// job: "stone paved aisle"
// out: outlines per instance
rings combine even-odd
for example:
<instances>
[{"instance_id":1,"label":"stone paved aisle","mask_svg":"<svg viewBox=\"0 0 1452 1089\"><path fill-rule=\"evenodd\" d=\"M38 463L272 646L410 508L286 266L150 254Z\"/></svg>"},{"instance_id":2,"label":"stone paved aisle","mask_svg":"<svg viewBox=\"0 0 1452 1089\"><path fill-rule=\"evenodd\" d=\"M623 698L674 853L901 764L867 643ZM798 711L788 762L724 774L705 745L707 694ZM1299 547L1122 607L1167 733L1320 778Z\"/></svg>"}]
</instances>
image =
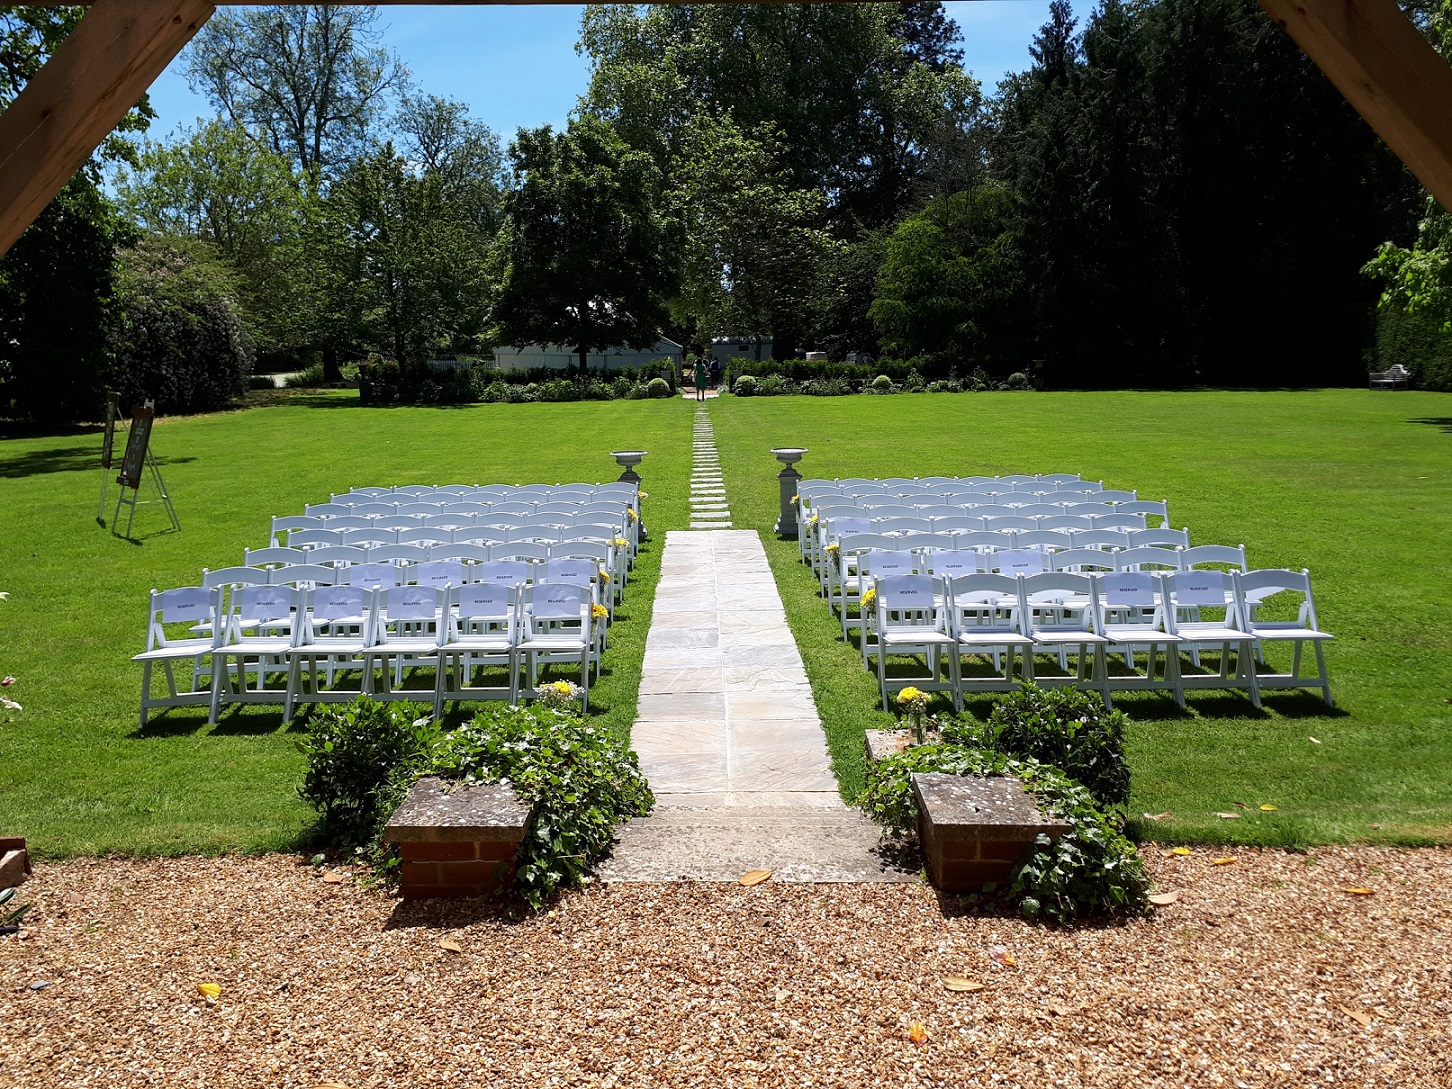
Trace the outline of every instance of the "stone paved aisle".
<instances>
[{"instance_id":1,"label":"stone paved aisle","mask_svg":"<svg viewBox=\"0 0 1452 1089\"><path fill-rule=\"evenodd\" d=\"M657 797L657 811L624 827L613 856L600 869L605 881L734 880L749 869L770 869L775 880L836 882L914 880L916 875L885 867L877 855L878 833L872 824L841 802L801 657L789 629L760 538L755 531L717 530L667 532L651 628L648 634L633 747Z\"/></svg>"}]
</instances>

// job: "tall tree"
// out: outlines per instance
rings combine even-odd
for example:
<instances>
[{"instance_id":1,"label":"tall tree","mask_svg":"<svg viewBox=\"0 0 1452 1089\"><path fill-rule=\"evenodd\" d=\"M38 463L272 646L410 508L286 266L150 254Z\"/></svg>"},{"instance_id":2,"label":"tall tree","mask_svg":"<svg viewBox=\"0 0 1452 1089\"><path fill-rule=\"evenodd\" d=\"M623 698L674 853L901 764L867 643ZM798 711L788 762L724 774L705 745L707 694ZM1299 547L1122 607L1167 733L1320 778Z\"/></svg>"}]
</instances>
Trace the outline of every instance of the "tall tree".
<instances>
[{"instance_id":1,"label":"tall tree","mask_svg":"<svg viewBox=\"0 0 1452 1089\"><path fill-rule=\"evenodd\" d=\"M406 95L393 122L400 137L400 152L418 171L437 176L448 198L468 208L477 228L492 235L501 223L504 176L504 155L499 137L485 124L469 116L467 104L438 97Z\"/></svg>"},{"instance_id":2,"label":"tall tree","mask_svg":"<svg viewBox=\"0 0 1452 1089\"><path fill-rule=\"evenodd\" d=\"M377 7L326 5L220 9L197 35L188 51L187 76L191 88L204 94L230 122L264 134L272 149L308 173L324 172L365 151L388 105L388 95L406 91L409 75L401 62L377 44Z\"/></svg>"},{"instance_id":3,"label":"tall tree","mask_svg":"<svg viewBox=\"0 0 1452 1089\"><path fill-rule=\"evenodd\" d=\"M506 200L506 219L499 253L506 263L492 315L502 339L516 343L570 344L585 368L589 352L623 344L636 348L652 347L668 317L664 302L676 288L676 264L669 253L675 231L661 209L661 176L651 156L629 147L606 121L587 115L572 119L566 132L557 133L550 127L520 131L510 150L515 185Z\"/></svg>"}]
</instances>

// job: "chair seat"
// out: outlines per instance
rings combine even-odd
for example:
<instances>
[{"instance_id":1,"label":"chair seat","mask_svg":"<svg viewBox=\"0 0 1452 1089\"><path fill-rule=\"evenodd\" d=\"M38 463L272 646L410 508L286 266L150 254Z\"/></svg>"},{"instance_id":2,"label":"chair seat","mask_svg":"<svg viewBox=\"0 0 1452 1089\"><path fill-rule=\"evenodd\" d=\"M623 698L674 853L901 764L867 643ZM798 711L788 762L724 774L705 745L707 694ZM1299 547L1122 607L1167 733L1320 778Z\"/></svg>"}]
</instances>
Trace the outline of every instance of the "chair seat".
<instances>
[{"instance_id":1,"label":"chair seat","mask_svg":"<svg viewBox=\"0 0 1452 1089\"><path fill-rule=\"evenodd\" d=\"M1059 631L1048 631L1040 629L1035 630L1032 641L1037 645L1084 645L1107 644L1111 641L1103 636L1087 630Z\"/></svg>"},{"instance_id":2,"label":"chair seat","mask_svg":"<svg viewBox=\"0 0 1452 1089\"><path fill-rule=\"evenodd\" d=\"M280 656L286 654L292 647L291 639L286 637L269 638L265 637L248 637L244 641L219 648L218 654L257 656Z\"/></svg>"},{"instance_id":3,"label":"chair seat","mask_svg":"<svg viewBox=\"0 0 1452 1089\"><path fill-rule=\"evenodd\" d=\"M1255 638L1249 633L1218 624L1208 624L1201 626L1191 623L1180 622L1179 633L1183 642L1198 642L1221 643L1244 642Z\"/></svg>"},{"instance_id":4,"label":"chair seat","mask_svg":"<svg viewBox=\"0 0 1452 1089\"><path fill-rule=\"evenodd\" d=\"M958 632L957 641L960 646L1028 646L1033 644L1034 640L1019 633L1011 631L995 630L974 631L969 630Z\"/></svg>"},{"instance_id":5,"label":"chair seat","mask_svg":"<svg viewBox=\"0 0 1452 1089\"><path fill-rule=\"evenodd\" d=\"M1178 644L1185 641L1182 637L1167 633L1157 628L1141 625L1127 625L1105 624L1103 633L1111 643L1132 643L1136 644L1155 643Z\"/></svg>"},{"instance_id":6,"label":"chair seat","mask_svg":"<svg viewBox=\"0 0 1452 1089\"><path fill-rule=\"evenodd\" d=\"M437 640L431 637L423 638L406 638L392 639L385 644L376 645L368 649L369 655L396 655L400 654L413 655L433 655L437 649Z\"/></svg>"},{"instance_id":7,"label":"chair seat","mask_svg":"<svg viewBox=\"0 0 1452 1089\"><path fill-rule=\"evenodd\" d=\"M1294 626L1283 627L1274 625L1265 626L1253 623L1250 633L1242 633L1240 638L1251 638L1259 640L1303 640L1330 641L1334 636L1326 632Z\"/></svg>"},{"instance_id":8,"label":"chair seat","mask_svg":"<svg viewBox=\"0 0 1452 1089\"><path fill-rule=\"evenodd\" d=\"M174 641L165 646L145 651L133 656L131 660L135 662L191 659L206 654L211 654L213 650L213 642L211 638L190 640Z\"/></svg>"},{"instance_id":9,"label":"chair seat","mask_svg":"<svg viewBox=\"0 0 1452 1089\"><path fill-rule=\"evenodd\" d=\"M450 642L438 648L440 653L506 653L514 646L507 637L467 636Z\"/></svg>"}]
</instances>

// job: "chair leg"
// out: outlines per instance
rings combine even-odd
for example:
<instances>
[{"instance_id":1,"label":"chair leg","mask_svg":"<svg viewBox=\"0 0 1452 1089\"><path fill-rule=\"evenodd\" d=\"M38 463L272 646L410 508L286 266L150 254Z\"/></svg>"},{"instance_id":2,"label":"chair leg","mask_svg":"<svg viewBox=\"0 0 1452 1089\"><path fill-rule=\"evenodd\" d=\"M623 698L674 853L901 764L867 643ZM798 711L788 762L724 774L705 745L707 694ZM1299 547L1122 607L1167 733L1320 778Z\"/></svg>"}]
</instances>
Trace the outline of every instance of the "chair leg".
<instances>
[{"instance_id":1,"label":"chair leg","mask_svg":"<svg viewBox=\"0 0 1452 1089\"><path fill-rule=\"evenodd\" d=\"M1321 641L1317 640L1314 647L1324 701L1329 708L1335 706L1331 693L1328 674L1324 656L1324 651Z\"/></svg>"}]
</instances>

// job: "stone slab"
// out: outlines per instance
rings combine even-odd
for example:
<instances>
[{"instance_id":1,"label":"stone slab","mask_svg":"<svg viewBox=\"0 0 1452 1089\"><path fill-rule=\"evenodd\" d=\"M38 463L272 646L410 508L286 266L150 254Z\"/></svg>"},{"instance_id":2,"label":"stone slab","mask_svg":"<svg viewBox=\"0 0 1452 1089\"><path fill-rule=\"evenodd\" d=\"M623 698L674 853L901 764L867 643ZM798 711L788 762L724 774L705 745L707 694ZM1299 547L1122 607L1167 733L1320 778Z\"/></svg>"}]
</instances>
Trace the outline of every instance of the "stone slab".
<instances>
[{"instance_id":1,"label":"stone slab","mask_svg":"<svg viewBox=\"0 0 1452 1089\"><path fill-rule=\"evenodd\" d=\"M596 872L603 882L655 882L668 881L735 882L742 874L759 868L772 871L771 881L783 883L916 882L918 874L895 867L881 853L879 831L859 813L841 806L839 799L834 809L814 805L681 807L658 809L652 816L631 821L621 829L613 853Z\"/></svg>"},{"instance_id":2,"label":"stone slab","mask_svg":"<svg viewBox=\"0 0 1452 1089\"><path fill-rule=\"evenodd\" d=\"M382 838L387 842L498 841L517 843L522 841L532 808L516 796L511 788L498 784L473 784L451 783L431 776L422 778L414 785L385 828Z\"/></svg>"}]
</instances>

